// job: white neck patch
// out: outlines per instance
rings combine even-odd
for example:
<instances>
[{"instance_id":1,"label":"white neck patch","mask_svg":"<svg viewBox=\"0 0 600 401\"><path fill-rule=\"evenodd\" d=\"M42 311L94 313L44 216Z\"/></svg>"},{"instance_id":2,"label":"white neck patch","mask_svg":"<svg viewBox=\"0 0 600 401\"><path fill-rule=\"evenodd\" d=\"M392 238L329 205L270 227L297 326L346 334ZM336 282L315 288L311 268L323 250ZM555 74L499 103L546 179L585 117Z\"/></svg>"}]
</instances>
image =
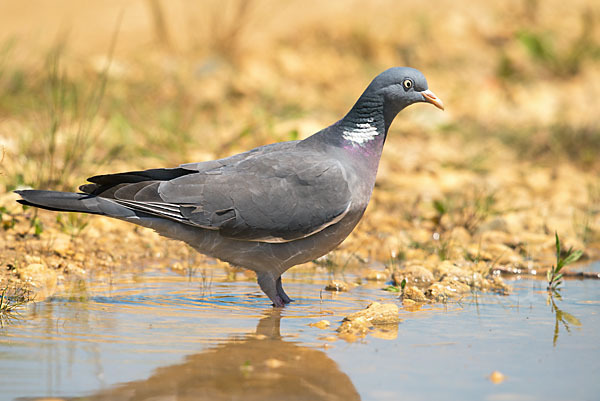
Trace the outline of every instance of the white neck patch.
<instances>
[{"instance_id":1,"label":"white neck patch","mask_svg":"<svg viewBox=\"0 0 600 401\"><path fill-rule=\"evenodd\" d=\"M361 145L374 139L379 133L376 126L372 124L374 120L373 118L370 118L363 123L357 123L354 127L346 129L342 132L342 137L356 144Z\"/></svg>"}]
</instances>

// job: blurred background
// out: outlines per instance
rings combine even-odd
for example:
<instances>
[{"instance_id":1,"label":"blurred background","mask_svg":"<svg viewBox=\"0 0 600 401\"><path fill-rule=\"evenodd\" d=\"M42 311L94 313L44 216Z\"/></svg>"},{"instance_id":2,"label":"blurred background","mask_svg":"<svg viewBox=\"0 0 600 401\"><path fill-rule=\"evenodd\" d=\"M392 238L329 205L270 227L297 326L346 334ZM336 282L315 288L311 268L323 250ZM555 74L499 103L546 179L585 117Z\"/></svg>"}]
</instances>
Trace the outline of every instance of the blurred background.
<instances>
[{"instance_id":1,"label":"blurred background","mask_svg":"<svg viewBox=\"0 0 600 401\"><path fill-rule=\"evenodd\" d=\"M3 154L0 181L3 193L22 186L72 190L88 176L128 169L142 169L218 158L276 141L304 138L342 117L375 75L392 66L412 66L424 72L431 88L445 103L446 112L419 104L403 111L393 124L384 154L372 208L386 213L368 213L360 231L390 243L383 248L386 253L431 240L431 231L448 232L459 226L470 237L485 223L502 232L540 234L551 247L555 229L583 247L598 240L599 169L600 29L600 3L595 1L519 0L477 2L396 0L353 1L271 1L107 0L100 2L65 0L17 2L4 0L0 2L0 141ZM452 234L466 243L471 238Z\"/></svg>"}]
</instances>

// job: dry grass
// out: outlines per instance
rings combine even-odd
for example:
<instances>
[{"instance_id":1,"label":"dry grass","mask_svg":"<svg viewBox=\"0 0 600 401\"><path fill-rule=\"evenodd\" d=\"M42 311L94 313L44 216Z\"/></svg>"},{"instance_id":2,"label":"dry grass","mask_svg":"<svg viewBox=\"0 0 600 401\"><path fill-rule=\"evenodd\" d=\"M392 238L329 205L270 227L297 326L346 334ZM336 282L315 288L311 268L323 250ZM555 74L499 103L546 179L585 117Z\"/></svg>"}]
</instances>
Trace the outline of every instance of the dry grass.
<instances>
[{"instance_id":1,"label":"dry grass","mask_svg":"<svg viewBox=\"0 0 600 401\"><path fill-rule=\"evenodd\" d=\"M10 286L7 284L0 288L0 328L20 318L19 310L31 300L29 291L22 286Z\"/></svg>"}]
</instances>

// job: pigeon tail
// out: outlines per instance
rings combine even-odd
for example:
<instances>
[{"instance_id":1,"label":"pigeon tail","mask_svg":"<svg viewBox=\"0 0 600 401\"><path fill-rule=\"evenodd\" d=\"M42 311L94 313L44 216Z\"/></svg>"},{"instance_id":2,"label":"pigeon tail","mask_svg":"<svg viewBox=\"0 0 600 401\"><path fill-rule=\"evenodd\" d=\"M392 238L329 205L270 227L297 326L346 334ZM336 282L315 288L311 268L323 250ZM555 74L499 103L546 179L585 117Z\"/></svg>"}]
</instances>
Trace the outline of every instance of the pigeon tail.
<instances>
[{"instance_id":1,"label":"pigeon tail","mask_svg":"<svg viewBox=\"0 0 600 401\"><path fill-rule=\"evenodd\" d=\"M136 215L133 211L110 200L92 195L88 194L55 191L39 190L19 190L13 191L22 197L18 202L24 205L55 211L77 212L104 215L119 218L135 217Z\"/></svg>"}]
</instances>

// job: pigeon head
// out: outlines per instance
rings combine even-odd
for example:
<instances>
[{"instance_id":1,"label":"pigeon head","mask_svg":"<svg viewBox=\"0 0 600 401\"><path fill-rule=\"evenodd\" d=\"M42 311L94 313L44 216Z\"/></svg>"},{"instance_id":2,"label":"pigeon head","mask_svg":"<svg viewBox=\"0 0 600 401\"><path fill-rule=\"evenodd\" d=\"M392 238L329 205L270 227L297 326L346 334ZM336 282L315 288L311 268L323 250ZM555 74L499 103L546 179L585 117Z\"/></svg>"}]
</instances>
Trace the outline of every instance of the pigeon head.
<instances>
[{"instance_id":1,"label":"pigeon head","mask_svg":"<svg viewBox=\"0 0 600 401\"><path fill-rule=\"evenodd\" d=\"M385 138L390 125L398 113L407 106L420 102L429 102L443 111L444 107L442 101L429 89L426 79L420 71L407 67L395 67L387 70L375 77L351 110L340 122L342 129L342 137L346 140L359 145L371 142L376 138Z\"/></svg>"},{"instance_id":2,"label":"pigeon head","mask_svg":"<svg viewBox=\"0 0 600 401\"><path fill-rule=\"evenodd\" d=\"M442 101L429 89L426 79L422 73L415 69L407 67L395 67L387 70L382 73L375 78L367 90L367 92L372 92L383 96L385 106L389 107L398 113L405 107L418 102L428 102L443 110L444 108Z\"/></svg>"}]
</instances>

